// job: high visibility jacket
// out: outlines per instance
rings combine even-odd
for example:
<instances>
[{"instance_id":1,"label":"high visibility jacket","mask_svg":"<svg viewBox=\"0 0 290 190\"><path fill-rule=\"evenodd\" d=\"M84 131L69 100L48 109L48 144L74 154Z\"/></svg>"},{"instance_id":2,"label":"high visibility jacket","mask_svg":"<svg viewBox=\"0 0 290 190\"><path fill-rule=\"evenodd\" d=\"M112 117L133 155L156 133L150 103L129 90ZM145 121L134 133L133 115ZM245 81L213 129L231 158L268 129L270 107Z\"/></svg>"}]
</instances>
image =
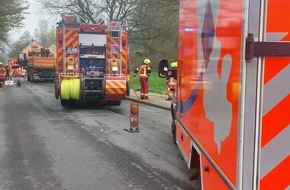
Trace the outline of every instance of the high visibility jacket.
<instances>
[{"instance_id":1,"label":"high visibility jacket","mask_svg":"<svg viewBox=\"0 0 290 190\"><path fill-rule=\"evenodd\" d=\"M149 65L143 64L145 65L141 65L135 69L134 73L137 74L135 73L140 72L139 76L142 77L149 77L151 73L151 69Z\"/></svg>"}]
</instances>

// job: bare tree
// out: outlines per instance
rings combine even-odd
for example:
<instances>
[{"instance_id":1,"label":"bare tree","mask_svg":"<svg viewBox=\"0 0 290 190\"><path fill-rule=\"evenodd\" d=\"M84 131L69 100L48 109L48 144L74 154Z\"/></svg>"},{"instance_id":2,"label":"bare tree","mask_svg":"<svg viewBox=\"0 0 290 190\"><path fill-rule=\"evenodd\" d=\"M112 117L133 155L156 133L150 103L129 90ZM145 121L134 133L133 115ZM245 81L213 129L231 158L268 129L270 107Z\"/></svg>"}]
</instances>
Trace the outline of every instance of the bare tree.
<instances>
[{"instance_id":1,"label":"bare tree","mask_svg":"<svg viewBox=\"0 0 290 190\"><path fill-rule=\"evenodd\" d=\"M55 32L55 28L53 25L48 31L47 36L46 34L47 41L46 39L47 43L45 44L44 45L49 47L50 45L55 44L56 38Z\"/></svg>"},{"instance_id":2,"label":"bare tree","mask_svg":"<svg viewBox=\"0 0 290 190\"><path fill-rule=\"evenodd\" d=\"M34 36L35 40L39 42L41 44L45 46L49 46L53 44L55 44L55 29L54 25L49 26L47 20L40 20L38 25L39 27L35 29Z\"/></svg>"},{"instance_id":3,"label":"bare tree","mask_svg":"<svg viewBox=\"0 0 290 190\"><path fill-rule=\"evenodd\" d=\"M39 26L39 35L40 33L39 38L39 42L42 44L47 44L47 40L48 28L48 21L44 20L40 20L38 24Z\"/></svg>"},{"instance_id":4,"label":"bare tree","mask_svg":"<svg viewBox=\"0 0 290 190\"><path fill-rule=\"evenodd\" d=\"M31 43L32 39L33 39L29 31L25 31L18 40L14 42L11 44L10 45L10 52L8 56L13 58L14 57L16 58L21 51L30 43Z\"/></svg>"},{"instance_id":5,"label":"bare tree","mask_svg":"<svg viewBox=\"0 0 290 190\"><path fill-rule=\"evenodd\" d=\"M101 19L123 21L128 21L130 30L129 40L131 52L138 52L139 57L149 56L155 61L165 58L173 60L176 60L177 49L178 5L180 0L65 0L61 1L57 0L39 0L46 9L52 14L73 14L79 16L83 22L99 23L97 22Z\"/></svg>"},{"instance_id":6,"label":"bare tree","mask_svg":"<svg viewBox=\"0 0 290 190\"><path fill-rule=\"evenodd\" d=\"M149 57L152 61L156 63L160 60L165 58L173 61L177 59L177 44L178 22L178 1L174 0L142 0L142 5L138 7L138 10L132 18L131 22L134 27L132 28L130 40L131 44L134 48L133 52L136 51L139 57Z\"/></svg>"},{"instance_id":7,"label":"bare tree","mask_svg":"<svg viewBox=\"0 0 290 190\"><path fill-rule=\"evenodd\" d=\"M57 0L39 0L39 1L48 12L50 14L58 15L63 14L70 14L77 15L83 22L92 23L96 23L99 19L101 16L101 12L100 7L98 1L94 0L65 0L61 1Z\"/></svg>"},{"instance_id":8,"label":"bare tree","mask_svg":"<svg viewBox=\"0 0 290 190\"><path fill-rule=\"evenodd\" d=\"M139 0L102 0L102 3L100 7L102 11L103 14L110 20L116 20L121 21L129 19L135 12L136 11L139 4L140 3Z\"/></svg>"},{"instance_id":9,"label":"bare tree","mask_svg":"<svg viewBox=\"0 0 290 190\"><path fill-rule=\"evenodd\" d=\"M61 1L57 0L39 0L39 1L47 11L51 14L73 14L79 16L83 22L92 23L97 23L100 19L111 20L117 20L121 21L125 20L131 16L134 12L137 7L140 0L65 0Z\"/></svg>"}]
</instances>

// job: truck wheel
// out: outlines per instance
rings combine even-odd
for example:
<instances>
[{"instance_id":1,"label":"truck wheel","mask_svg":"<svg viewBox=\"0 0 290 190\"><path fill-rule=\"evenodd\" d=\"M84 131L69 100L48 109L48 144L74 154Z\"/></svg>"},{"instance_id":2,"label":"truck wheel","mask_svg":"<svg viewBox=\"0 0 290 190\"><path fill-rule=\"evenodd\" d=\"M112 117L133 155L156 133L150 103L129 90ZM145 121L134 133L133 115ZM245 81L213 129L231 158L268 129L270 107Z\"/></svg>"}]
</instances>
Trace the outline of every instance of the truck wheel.
<instances>
[{"instance_id":1,"label":"truck wheel","mask_svg":"<svg viewBox=\"0 0 290 190\"><path fill-rule=\"evenodd\" d=\"M12 73L12 77L16 77L16 74L14 73Z\"/></svg>"},{"instance_id":2,"label":"truck wheel","mask_svg":"<svg viewBox=\"0 0 290 190\"><path fill-rule=\"evenodd\" d=\"M76 104L76 100L67 100L61 99L61 105L65 107L68 106L72 106Z\"/></svg>"},{"instance_id":3,"label":"truck wheel","mask_svg":"<svg viewBox=\"0 0 290 190\"><path fill-rule=\"evenodd\" d=\"M113 104L116 105L121 105L121 100L116 100L118 101L114 101Z\"/></svg>"},{"instance_id":4,"label":"truck wheel","mask_svg":"<svg viewBox=\"0 0 290 190\"><path fill-rule=\"evenodd\" d=\"M128 98L130 95L130 85L128 80L126 83L126 94Z\"/></svg>"},{"instance_id":5,"label":"truck wheel","mask_svg":"<svg viewBox=\"0 0 290 190\"><path fill-rule=\"evenodd\" d=\"M173 143L176 144L176 129L175 120L172 120L171 129L171 130L173 137Z\"/></svg>"},{"instance_id":6,"label":"truck wheel","mask_svg":"<svg viewBox=\"0 0 290 190\"><path fill-rule=\"evenodd\" d=\"M60 94L59 89L59 82L57 78L54 82L54 86L55 94L56 99L59 99Z\"/></svg>"},{"instance_id":7,"label":"truck wheel","mask_svg":"<svg viewBox=\"0 0 290 190\"><path fill-rule=\"evenodd\" d=\"M173 106L173 103L171 103L171 111L172 119L175 120L176 120L176 110Z\"/></svg>"},{"instance_id":8,"label":"truck wheel","mask_svg":"<svg viewBox=\"0 0 290 190\"><path fill-rule=\"evenodd\" d=\"M109 105L121 105L121 100L114 100L116 101L111 100L106 102L108 106Z\"/></svg>"},{"instance_id":9,"label":"truck wheel","mask_svg":"<svg viewBox=\"0 0 290 190\"><path fill-rule=\"evenodd\" d=\"M70 100L67 100L61 99L61 105L64 106L68 106L70 104Z\"/></svg>"}]
</instances>

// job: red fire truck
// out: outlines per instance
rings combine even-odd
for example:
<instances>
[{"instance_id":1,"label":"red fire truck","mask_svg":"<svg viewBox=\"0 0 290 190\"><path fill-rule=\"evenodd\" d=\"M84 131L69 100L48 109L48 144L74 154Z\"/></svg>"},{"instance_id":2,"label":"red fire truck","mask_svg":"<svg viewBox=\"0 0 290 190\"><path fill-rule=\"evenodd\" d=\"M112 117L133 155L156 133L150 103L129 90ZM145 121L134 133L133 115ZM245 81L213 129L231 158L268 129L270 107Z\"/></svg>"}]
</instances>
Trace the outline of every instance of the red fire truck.
<instances>
[{"instance_id":1,"label":"red fire truck","mask_svg":"<svg viewBox=\"0 0 290 190\"><path fill-rule=\"evenodd\" d=\"M129 94L128 51L128 27L126 23L112 22L107 25L101 24L89 24L79 22L77 17L64 15L56 30L56 41L57 77L55 84L55 92L56 98L60 98L63 106L77 102L87 102L92 101L98 103L103 102L114 105L120 105L122 100Z\"/></svg>"},{"instance_id":2,"label":"red fire truck","mask_svg":"<svg viewBox=\"0 0 290 190\"><path fill-rule=\"evenodd\" d=\"M180 0L177 86L172 106L173 119L172 124L172 130L175 142L179 148L190 170L190 178L200 180L201 189L208 190L226 190L230 189L243 190L279 190L290 189L290 119L289 115L290 99L290 85L289 81L290 71L290 21L290 1L280 0L270 0L266 1L256 0ZM159 75L165 75L164 68L169 65L159 64Z\"/></svg>"}]
</instances>

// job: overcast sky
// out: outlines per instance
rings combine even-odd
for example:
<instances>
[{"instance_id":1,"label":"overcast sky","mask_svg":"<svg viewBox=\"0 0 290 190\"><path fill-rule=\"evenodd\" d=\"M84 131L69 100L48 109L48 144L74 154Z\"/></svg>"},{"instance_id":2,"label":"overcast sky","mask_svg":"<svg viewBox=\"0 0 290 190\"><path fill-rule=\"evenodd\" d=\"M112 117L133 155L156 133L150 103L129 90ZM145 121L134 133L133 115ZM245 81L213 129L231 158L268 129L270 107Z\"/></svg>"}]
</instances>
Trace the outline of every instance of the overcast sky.
<instances>
[{"instance_id":1,"label":"overcast sky","mask_svg":"<svg viewBox=\"0 0 290 190\"><path fill-rule=\"evenodd\" d=\"M39 28L39 20L46 20L50 23L49 24L53 25L57 22L57 18L46 14L45 15L43 10L41 7L40 3L36 2L36 0L27 0L30 5L28 10L26 11L30 13L29 14L25 14L26 19L23 22L24 27L17 29L13 30L11 33L12 40L14 41L18 40L18 39L25 31L29 31L32 36L34 36L34 32L36 28Z\"/></svg>"}]
</instances>

